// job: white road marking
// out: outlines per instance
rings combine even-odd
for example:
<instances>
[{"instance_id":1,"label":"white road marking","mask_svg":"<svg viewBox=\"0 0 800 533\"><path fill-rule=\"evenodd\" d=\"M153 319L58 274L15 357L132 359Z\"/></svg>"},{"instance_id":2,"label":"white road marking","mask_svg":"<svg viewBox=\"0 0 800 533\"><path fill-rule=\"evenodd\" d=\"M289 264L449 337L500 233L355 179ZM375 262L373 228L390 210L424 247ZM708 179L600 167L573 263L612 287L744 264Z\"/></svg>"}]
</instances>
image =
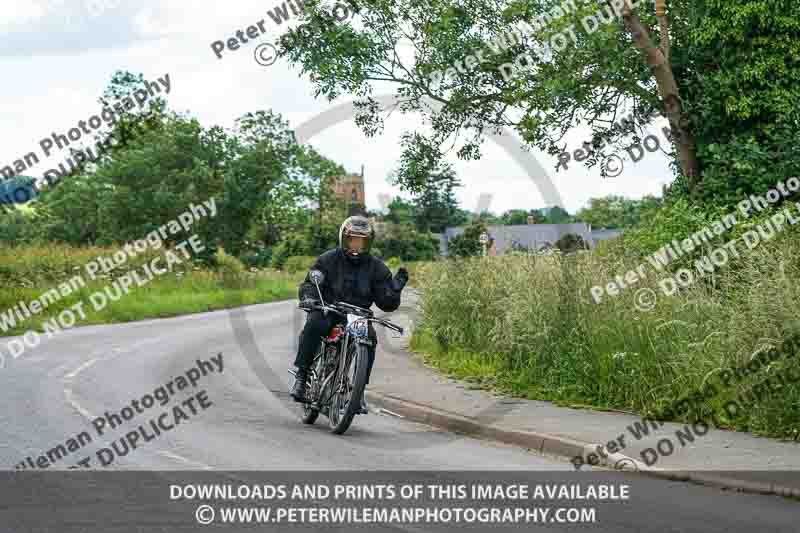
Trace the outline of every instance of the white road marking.
<instances>
[{"instance_id":1,"label":"white road marking","mask_svg":"<svg viewBox=\"0 0 800 533\"><path fill-rule=\"evenodd\" d=\"M112 353L109 357L101 358L93 358L82 364L73 371L65 375L62 379L65 385L72 381L80 373L89 368L97 362L101 360L107 360L112 359L125 352L119 347L114 347L111 349ZM65 387L64 390L65 397L68 402L78 413L89 421L97 418L84 408L75 400L71 387ZM212 466L190 460L176 454L166 451L157 451L156 453L163 456L203 470L213 470ZM159 338L154 339L153 338L133 344L129 348L137 348L141 346L160 342Z\"/></svg>"},{"instance_id":2,"label":"white road marking","mask_svg":"<svg viewBox=\"0 0 800 533\"><path fill-rule=\"evenodd\" d=\"M78 413L89 421L93 420L95 418L89 411L85 409L75 400L72 389L68 387L64 387L64 394L67 401ZM96 358L92 358L78 367L73 371L65 375L62 381L66 384L75 378L79 373L95 364L100 359Z\"/></svg>"},{"instance_id":3,"label":"white road marking","mask_svg":"<svg viewBox=\"0 0 800 533\"><path fill-rule=\"evenodd\" d=\"M110 357L102 358L92 358L78 367L73 371L65 375L62 379L65 385L76 377L80 373L95 364L97 361L102 360L110 359L122 353L121 349L117 347L112 347L112 354ZM89 411L85 409L74 399L73 392L70 388L65 387L64 391L65 397L70 405L80 414L88 420L93 420L95 417Z\"/></svg>"},{"instance_id":4,"label":"white road marking","mask_svg":"<svg viewBox=\"0 0 800 533\"><path fill-rule=\"evenodd\" d=\"M70 380L76 377L79 373L88 368L94 364L100 359L97 358L93 358L81 365L76 369L72 372L64 376L64 380Z\"/></svg>"},{"instance_id":5,"label":"white road marking","mask_svg":"<svg viewBox=\"0 0 800 533\"><path fill-rule=\"evenodd\" d=\"M171 452L162 450L162 451L155 452L160 455L171 459L176 460L195 467L200 467L204 470L214 470L211 466L206 465L203 463L196 462L185 458Z\"/></svg>"},{"instance_id":6,"label":"white road marking","mask_svg":"<svg viewBox=\"0 0 800 533\"><path fill-rule=\"evenodd\" d=\"M89 422L95 418L92 414L82 407L74 399L72 390L69 388L65 388L64 391L65 396L70 405L80 414L86 418Z\"/></svg>"}]
</instances>

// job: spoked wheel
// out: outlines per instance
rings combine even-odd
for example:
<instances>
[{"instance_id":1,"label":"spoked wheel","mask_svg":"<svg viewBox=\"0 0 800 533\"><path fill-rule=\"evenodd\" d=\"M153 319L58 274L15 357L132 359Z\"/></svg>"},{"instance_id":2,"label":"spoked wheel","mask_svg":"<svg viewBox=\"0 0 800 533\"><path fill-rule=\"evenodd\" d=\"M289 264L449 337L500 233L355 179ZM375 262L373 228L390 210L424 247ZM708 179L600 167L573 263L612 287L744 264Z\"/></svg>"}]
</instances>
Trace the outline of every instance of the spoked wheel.
<instances>
[{"instance_id":1,"label":"spoked wheel","mask_svg":"<svg viewBox=\"0 0 800 533\"><path fill-rule=\"evenodd\" d=\"M366 346L360 344L350 347L349 362L348 367L344 369L344 375L338 380L336 392L333 396L328 416L331 430L334 434L343 434L349 427L355 415L359 411L361 398L365 387L367 374L368 356Z\"/></svg>"},{"instance_id":2,"label":"spoked wheel","mask_svg":"<svg viewBox=\"0 0 800 533\"><path fill-rule=\"evenodd\" d=\"M322 357L317 359L317 364L313 366L309 374L309 378L307 384L307 391L306 396L312 403L303 403L303 413L302 422L306 424L314 424L319 415L319 410L313 407L314 403L319 399L320 378L322 375L322 366L324 362Z\"/></svg>"}]
</instances>

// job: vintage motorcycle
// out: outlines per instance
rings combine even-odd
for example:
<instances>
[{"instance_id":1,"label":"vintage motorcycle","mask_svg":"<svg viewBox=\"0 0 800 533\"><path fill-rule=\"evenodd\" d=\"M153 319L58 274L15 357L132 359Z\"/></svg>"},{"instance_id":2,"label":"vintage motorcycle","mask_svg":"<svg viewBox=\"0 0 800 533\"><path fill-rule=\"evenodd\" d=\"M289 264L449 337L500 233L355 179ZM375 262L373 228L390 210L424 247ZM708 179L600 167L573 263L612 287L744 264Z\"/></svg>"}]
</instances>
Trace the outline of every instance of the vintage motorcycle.
<instances>
[{"instance_id":1,"label":"vintage motorcycle","mask_svg":"<svg viewBox=\"0 0 800 533\"><path fill-rule=\"evenodd\" d=\"M320 285L324 279L324 274L318 270L310 271L309 277L316 286L320 301L310 306L300 307L307 312L320 309L325 315L332 312L340 315L345 321L344 325L336 325L328 336L324 338L319 350L315 356L308 374L302 421L307 424L314 424L320 412L328 418L331 431L336 434L343 434L350 426L354 417L359 411L367 377L369 350L376 348L373 340L369 336L369 323L379 324L403 335L403 328L384 319L375 317L371 310L341 302L326 304L322 296Z\"/></svg>"}]
</instances>

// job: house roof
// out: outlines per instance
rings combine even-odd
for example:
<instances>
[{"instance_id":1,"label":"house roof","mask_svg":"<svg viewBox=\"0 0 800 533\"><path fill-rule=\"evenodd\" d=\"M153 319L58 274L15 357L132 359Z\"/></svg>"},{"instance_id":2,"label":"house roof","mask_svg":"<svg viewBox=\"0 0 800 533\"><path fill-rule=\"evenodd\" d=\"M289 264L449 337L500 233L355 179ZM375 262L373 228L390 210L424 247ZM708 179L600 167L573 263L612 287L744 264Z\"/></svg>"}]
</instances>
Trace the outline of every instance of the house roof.
<instances>
[{"instance_id":1,"label":"house roof","mask_svg":"<svg viewBox=\"0 0 800 533\"><path fill-rule=\"evenodd\" d=\"M591 230L593 240L598 241L611 239L621 235L624 231L617 229L609 229L603 228Z\"/></svg>"},{"instance_id":2,"label":"house roof","mask_svg":"<svg viewBox=\"0 0 800 533\"><path fill-rule=\"evenodd\" d=\"M623 230L602 228L594 231L588 223L571 223L569 224L543 224L521 225L491 225L486 227L490 236L495 242L495 248L498 254L502 254L512 249L515 243L529 249L540 250L546 247L550 247L563 236L570 233L578 235L593 249L596 242L614 238L622 234ZM445 232L438 235L440 243L440 255L447 255L448 243L452 238L463 233L467 226L446 228Z\"/></svg>"},{"instance_id":3,"label":"house roof","mask_svg":"<svg viewBox=\"0 0 800 533\"><path fill-rule=\"evenodd\" d=\"M552 245L564 235L571 233L579 235L591 247L595 246L590 225L583 223L573 223L569 224L541 224L519 225L495 225L487 226L487 231L494 240L495 248L500 255L513 248L514 244L527 248L537 250L548 244ZM466 227L447 228L440 239L442 242L441 251L446 254L447 242L454 237L463 233Z\"/></svg>"}]
</instances>

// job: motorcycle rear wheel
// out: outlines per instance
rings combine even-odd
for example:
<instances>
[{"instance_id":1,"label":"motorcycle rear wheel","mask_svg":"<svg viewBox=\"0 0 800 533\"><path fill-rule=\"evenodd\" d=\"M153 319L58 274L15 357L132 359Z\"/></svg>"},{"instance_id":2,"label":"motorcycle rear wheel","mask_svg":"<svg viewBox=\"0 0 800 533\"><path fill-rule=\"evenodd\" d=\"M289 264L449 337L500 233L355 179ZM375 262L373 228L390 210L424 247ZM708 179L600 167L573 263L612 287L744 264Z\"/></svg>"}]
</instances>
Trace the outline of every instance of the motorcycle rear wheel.
<instances>
[{"instance_id":1,"label":"motorcycle rear wheel","mask_svg":"<svg viewBox=\"0 0 800 533\"><path fill-rule=\"evenodd\" d=\"M320 392L320 388L323 366L324 362L322 357L318 357L316 365L310 370L309 379L307 385L307 398L313 403L303 403L303 415L301 420L305 424L311 425L315 423L319 415L320 411L312 406L319 400Z\"/></svg>"}]
</instances>

